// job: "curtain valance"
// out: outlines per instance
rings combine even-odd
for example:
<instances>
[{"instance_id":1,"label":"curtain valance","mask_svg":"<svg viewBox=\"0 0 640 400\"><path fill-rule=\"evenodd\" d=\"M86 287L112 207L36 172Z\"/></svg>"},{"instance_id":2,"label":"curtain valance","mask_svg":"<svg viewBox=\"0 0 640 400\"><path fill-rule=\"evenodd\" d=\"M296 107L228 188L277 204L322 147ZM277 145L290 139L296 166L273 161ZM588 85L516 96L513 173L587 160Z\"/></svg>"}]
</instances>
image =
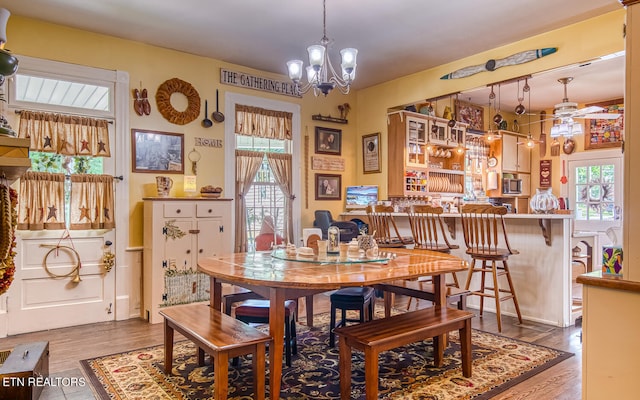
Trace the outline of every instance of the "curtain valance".
<instances>
[{"instance_id":1,"label":"curtain valance","mask_svg":"<svg viewBox=\"0 0 640 400\"><path fill-rule=\"evenodd\" d=\"M71 156L89 156L110 157L108 121L103 119L23 110L20 115L18 136L22 138L31 138L30 149L34 151L56 153Z\"/></svg>"},{"instance_id":2,"label":"curtain valance","mask_svg":"<svg viewBox=\"0 0 640 400\"><path fill-rule=\"evenodd\" d=\"M265 109L257 107L236 104L235 113L236 111L236 120L235 133L250 136L282 140L287 139L291 141L292 113Z\"/></svg>"}]
</instances>

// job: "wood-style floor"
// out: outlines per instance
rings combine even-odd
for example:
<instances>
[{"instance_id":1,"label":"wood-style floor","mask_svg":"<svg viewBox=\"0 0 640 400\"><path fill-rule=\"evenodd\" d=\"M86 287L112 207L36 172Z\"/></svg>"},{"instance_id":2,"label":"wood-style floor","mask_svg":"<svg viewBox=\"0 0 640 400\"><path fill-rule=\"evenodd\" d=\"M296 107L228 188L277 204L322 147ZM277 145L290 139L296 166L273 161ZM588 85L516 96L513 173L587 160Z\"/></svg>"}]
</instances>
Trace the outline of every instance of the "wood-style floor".
<instances>
[{"instance_id":1,"label":"wood-style floor","mask_svg":"<svg viewBox=\"0 0 640 400\"><path fill-rule=\"evenodd\" d=\"M0 339L0 349L9 349L18 344L39 341L50 341L50 373L66 378L79 373L79 361L81 360L163 343L163 324L150 324L138 318L124 321L101 323L18 335ZM576 355L556 365L497 396L493 399L562 399L573 400L581 398L581 331L580 327L558 328L526 321L522 326L518 326L515 318L503 316L503 330L502 335L574 353ZM39 399L43 400L80 399L85 400L93 398L87 386L83 388L58 388L54 390L46 390ZM496 315L485 312L483 318L473 318L473 327L490 332L497 333ZM314 301L315 313L329 311L328 295L316 295ZM406 306L406 298L396 297L396 307ZM419 307L430 305L425 301L420 301ZM299 312L305 313L302 305Z\"/></svg>"}]
</instances>

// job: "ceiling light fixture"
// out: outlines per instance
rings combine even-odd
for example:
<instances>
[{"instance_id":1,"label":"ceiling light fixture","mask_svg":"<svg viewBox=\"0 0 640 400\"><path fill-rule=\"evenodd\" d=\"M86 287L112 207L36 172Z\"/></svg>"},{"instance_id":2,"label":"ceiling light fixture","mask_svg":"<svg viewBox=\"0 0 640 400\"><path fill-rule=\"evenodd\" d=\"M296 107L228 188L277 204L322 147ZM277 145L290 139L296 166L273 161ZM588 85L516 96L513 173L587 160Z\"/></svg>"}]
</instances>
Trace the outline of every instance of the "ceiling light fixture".
<instances>
[{"instance_id":1,"label":"ceiling light fixture","mask_svg":"<svg viewBox=\"0 0 640 400\"><path fill-rule=\"evenodd\" d=\"M314 95L318 96L319 91L326 96L326 95L337 86L342 94L348 94L350 90L350 84L355 78L357 49L353 48L346 48L341 50L341 75L337 74L332 65L327 51L330 41L326 34L326 0L323 0L323 36L319 44L312 45L307 48L310 65L306 67L307 79L307 83L302 85L303 61L299 60L291 60L287 62L287 66L290 79L294 82L296 89L303 94L313 89Z\"/></svg>"}]
</instances>

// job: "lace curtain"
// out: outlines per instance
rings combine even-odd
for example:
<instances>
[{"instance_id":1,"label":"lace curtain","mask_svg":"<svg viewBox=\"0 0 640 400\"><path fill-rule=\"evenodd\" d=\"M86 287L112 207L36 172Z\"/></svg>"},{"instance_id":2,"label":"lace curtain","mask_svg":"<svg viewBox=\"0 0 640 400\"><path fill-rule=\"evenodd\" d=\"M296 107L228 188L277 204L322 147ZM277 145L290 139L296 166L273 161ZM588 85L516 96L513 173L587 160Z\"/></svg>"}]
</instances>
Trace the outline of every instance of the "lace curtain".
<instances>
[{"instance_id":1,"label":"lace curtain","mask_svg":"<svg viewBox=\"0 0 640 400\"><path fill-rule=\"evenodd\" d=\"M57 229L65 229L65 211L64 192L65 176L62 174L57 174L27 171L20 179L18 219L17 229L28 230Z\"/></svg>"},{"instance_id":2,"label":"lace curtain","mask_svg":"<svg viewBox=\"0 0 640 400\"><path fill-rule=\"evenodd\" d=\"M249 190L261 165L264 156L263 152L244 150L236 150L236 177L235 192L237 195L235 215L236 220L235 245L235 252L246 252L248 247L247 238L247 227L246 206L245 197Z\"/></svg>"},{"instance_id":3,"label":"lace curtain","mask_svg":"<svg viewBox=\"0 0 640 400\"><path fill-rule=\"evenodd\" d=\"M292 136L291 130L292 128L292 113L265 109L261 108L237 104L235 108L235 133L243 135L283 140L286 139L291 140Z\"/></svg>"},{"instance_id":4,"label":"lace curtain","mask_svg":"<svg viewBox=\"0 0 640 400\"><path fill-rule=\"evenodd\" d=\"M23 110L20 115L18 134L19 138L30 138L30 150L42 152L50 152L72 156L89 156L110 157L110 152L108 128L108 120L84 117Z\"/></svg>"}]
</instances>

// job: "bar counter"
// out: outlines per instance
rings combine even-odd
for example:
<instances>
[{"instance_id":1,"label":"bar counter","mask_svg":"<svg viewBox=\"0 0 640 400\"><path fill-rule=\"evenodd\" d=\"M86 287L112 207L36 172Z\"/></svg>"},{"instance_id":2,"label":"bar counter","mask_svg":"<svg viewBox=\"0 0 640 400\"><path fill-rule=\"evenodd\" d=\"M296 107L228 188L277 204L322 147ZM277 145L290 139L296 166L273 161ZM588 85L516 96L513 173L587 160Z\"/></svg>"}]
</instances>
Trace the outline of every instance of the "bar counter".
<instances>
[{"instance_id":1,"label":"bar counter","mask_svg":"<svg viewBox=\"0 0 640 400\"><path fill-rule=\"evenodd\" d=\"M571 266L572 224L573 214L506 214L505 219L506 227L511 247L521 253L510 257L508 262L523 319L561 327L571 326L580 314L572 311L572 270ZM450 253L470 261L470 257L465 254L465 246L462 230L460 214L442 214L452 243L460 247ZM401 235L411 236L407 213L393 213ZM350 211L340 215L342 220L360 219L367 223L367 217L365 211ZM501 311L503 315L516 316L512 300L501 303ZM467 301L469 308L479 308L479 296L470 296ZM489 300L485 302L485 310L495 312L495 304L493 300ZM456 274L462 286L466 280L466 272ZM479 277L474 277L471 288L479 287Z\"/></svg>"}]
</instances>

